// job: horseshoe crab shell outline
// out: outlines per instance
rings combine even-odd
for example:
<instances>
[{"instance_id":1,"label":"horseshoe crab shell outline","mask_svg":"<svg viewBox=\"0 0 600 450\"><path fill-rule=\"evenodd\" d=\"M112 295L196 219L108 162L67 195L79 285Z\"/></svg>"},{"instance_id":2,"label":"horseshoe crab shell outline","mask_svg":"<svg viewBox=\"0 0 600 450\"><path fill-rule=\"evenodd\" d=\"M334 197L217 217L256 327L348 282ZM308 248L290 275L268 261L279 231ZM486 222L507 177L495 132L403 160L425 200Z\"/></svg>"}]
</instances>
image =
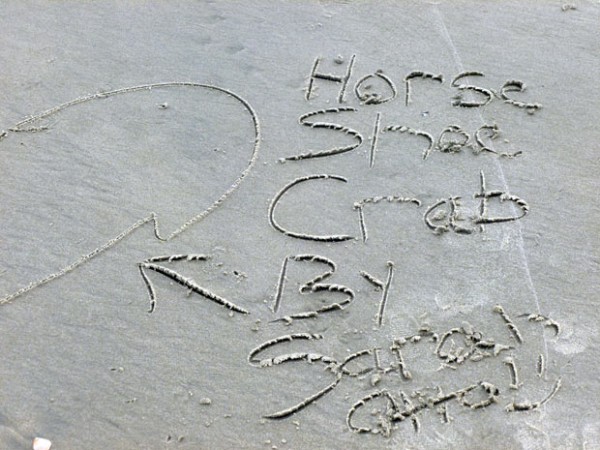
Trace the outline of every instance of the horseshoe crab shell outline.
<instances>
[{"instance_id":1,"label":"horseshoe crab shell outline","mask_svg":"<svg viewBox=\"0 0 600 450\"><path fill-rule=\"evenodd\" d=\"M159 229L158 216L153 211L149 216L138 221L109 241L56 272L36 281L32 282L16 291L0 299L0 306L8 303L33 289L60 277L72 271L99 254L112 247L140 227L149 222L153 222L155 237L162 241L169 241L183 232L188 228L203 219L223 203L238 187L254 166L258 158L261 137L258 116L250 104L244 99L232 91L217 86L192 82L163 82L158 83L139 85L108 91L101 92L78 98L54 107L18 122L15 126L9 129L10 132L31 132L43 130L46 128L22 128L24 126L57 113L67 108L83 103L118 95L158 88L185 87L202 88L226 94L241 103L250 115L254 126L255 136L252 154L247 166L228 189L208 207L190 219L166 237L162 237ZM8 135L4 130L0 135L0 140Z\"/></svg>"}]
</instances>

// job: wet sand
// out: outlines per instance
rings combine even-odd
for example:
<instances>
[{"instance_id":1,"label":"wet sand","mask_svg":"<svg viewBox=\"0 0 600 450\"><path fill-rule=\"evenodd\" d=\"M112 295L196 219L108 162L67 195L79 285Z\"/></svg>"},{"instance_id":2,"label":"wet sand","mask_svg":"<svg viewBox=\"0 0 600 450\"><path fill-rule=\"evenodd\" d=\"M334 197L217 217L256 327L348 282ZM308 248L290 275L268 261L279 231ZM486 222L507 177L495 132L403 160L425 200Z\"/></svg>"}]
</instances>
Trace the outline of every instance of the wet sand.
<instances>
[{"instance_id":1,"label":"wet sand","mask_svg":"<svg viewBox=\"0 0 600 450\"><path fill-rule=\"evenodd\" d=\"M600 440L598 349L598 156L599 95L593 84L598 73L599 2L425 2L250 2L137 2L89 4L21 1L2 6L1 150L0 275L2 344L0 439L2 448L29 448L36 435L53 441L53 448L178 449L280 448L594 448Z\"/></svg>"}]
</instances>

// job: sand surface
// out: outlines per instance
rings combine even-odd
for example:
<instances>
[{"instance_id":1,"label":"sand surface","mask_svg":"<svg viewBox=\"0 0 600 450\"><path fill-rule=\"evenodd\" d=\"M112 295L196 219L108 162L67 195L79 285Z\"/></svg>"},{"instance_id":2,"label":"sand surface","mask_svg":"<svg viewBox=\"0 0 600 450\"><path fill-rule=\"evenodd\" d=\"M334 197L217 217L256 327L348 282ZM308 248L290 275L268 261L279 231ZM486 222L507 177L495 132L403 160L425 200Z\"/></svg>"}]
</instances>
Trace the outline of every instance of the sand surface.
<instances>
[{"instance_id":1,"label":"sand surface","mask_svg":"<svg viewBox=\"0 0 600 450\"><path fill-rule=\"evenodd\" d=\"M0 15L0 129L7 132L0 140L0 325L2 332L0 379L0 448L29 448L36 435L53 441L53 449L406 448L600 448L599 308L599 142L600 4L596 1L561 1L255 2L42 2L4 1ZM194 254L189 258L150 258Z\"/></svg>"}]
</instances>

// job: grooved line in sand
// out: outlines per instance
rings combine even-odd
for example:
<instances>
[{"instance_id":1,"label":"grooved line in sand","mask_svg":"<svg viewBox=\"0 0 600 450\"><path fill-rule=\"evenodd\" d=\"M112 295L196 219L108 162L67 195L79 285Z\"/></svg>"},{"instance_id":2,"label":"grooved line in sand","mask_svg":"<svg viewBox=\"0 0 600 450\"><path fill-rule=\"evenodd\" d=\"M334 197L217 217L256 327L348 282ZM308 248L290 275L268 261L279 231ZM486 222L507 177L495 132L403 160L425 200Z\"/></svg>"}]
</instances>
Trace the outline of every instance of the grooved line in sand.
<instances>
[{"instance_id":1,"label":"grooved line in sand","mask_svg":"<svg viewBox=\"0 0 600 450\"><path fill-rule=\"evenodd\" d=\"M405 85L405 106L408 106L412 101L412 96L411 80L417 78L428 79L439 82L440 84L443 83L443 75L439 74L437 75L429 72L419 71L413 71L407 75L404 79Z\"/></svg>"},{"instance_id":2,"label":"grooved line in sand","mask_svg":"<svg viewBox=\"0 0 600 450\"><path fill-rule=\"evenodd\" d=\"M541 309L537 291L533 282L529 267L527 256L524 248L523 235L521 226L518 222L518 247L523 263L527 282L535 304L538 314ZM452 52L453 58L458 68L462 72L466 72L464 68L456 47L453 42L445 23L444 19L438 7L434 5L433 9L439 20L440 28L440 32L448 44ZM506 191L510 190L501 164L496 160L495 162ZM513 90L523 90L524 86L516 84L512 86L505 83L504 88L509 87L508 91ZM547 343L544 335L542 332L542 339L544 347L544 357L548 359L548 352ZM480 112L479 116L482 123L486 122ZM540 108L535 108L530 111L534 111Z\"/></svg>"},{"instance_id":3,"label":"grooved line in sand","mask_svg":"<svg viewBox=\"0 0 600 450\"><path fill-rule=\"evenodd\" d=\"M460 79L473 76L484 77L483 73L475 71L469 71L458 74L451 83L451 87L457 87L459 91L470 90L486 96L486 100L482 102L464 102L460 95L457 100L453 102L453 106L456 106L468 108L474 108L487 105L494 99L494 92L488 89L468 84L466 85L457 83Z\"/></svg>"},{"instance_id":4,"label":"grooved line in sand","mask_svg":"<svg viewBox=\"0 0 600 450\"><path fill-rule=\"evenodd\" d=\"M319 73L317 70L322 58L318 57L315 60L309 78L309 82L306 93L305 99L309 102L314 86L314 80L319 79L341 83L340 91L338 97L338 102L341 103L343 102L348 83L352 72L352 70L356 56L352 55L351 59L350 59L346 73L342 76L340 76L328 73Z\"/></svg>"},{"instance_id":5,"label":"grooved line in sand","mask_svg":"<svg viewBox=\"0 0 600 450\"><path fill-rule=\"evenodd\" d=\"M410 198L390 195L391 196L379 196L367 198L355 203L353 206L354 209L358 211L359 217L359 223L363 242L366 242L368 239L368 233L364 216L364 212L363 209L366 204L377 204L383 201L387 201L389 203L412 203L420 207L421 203L419 199L414 198Z\"/></svg>"},{"instance_id":6,"label":"grooved line in sand","mask_svg":"<svg viewBox=\"0 0 600 450\"><path fill-rule=\"evenodd\" d=\"M339 124L327 122L318 122L306 120L312 117L325 114L336 114L344 112L357 112L356 108L348 107L342 107L338 108L331 108L314 111L302 115L299 119L299 124L315 129L326 129L341 132L354 138L357 142L353 144L342 147L336 147L326 150L317 151L311 150L295 155L282 158L279 160L280 162L291 161L298 161L306 159L323 157L335 155L348 152L353 150L361 145L363 141L362 135L357 131L351 128Z\"/></svg>"},{"instance_id":7,"label":"grooved line in sand","mask_svg":"<svg viewBox=\"0 0 600 450\"><path fill-rule=\"evenodd\" d=\"M174 238L196 223L203 219L221 205L238 187L251 170L257 161L260 143L260 126L257 114L248 102L233 92L223 88L211 85L192 82L165 82L133 86L115 90L102 92L78 98L54 107L43 112L18 122L12 130L13 132L24 131L23 126L57 113L67 108L94 100L102 99L113 96L158 88L183 87L202 88L226 94L241 103L251 116L255 134L253 150L247 166L227 190L207 208L190 219L166 237L162 236L159 229L159 222L157 214L153 212L148 216L136 222L128 228L101 246L61 269L41 279L34 281L12 293L7 295L0 299L0 305L6 304L36 288L61 277L72 271L101 253L109 249L147 223L152 222L155 236L158 240L168 241Z\"/></svg>"},{"instance_id":8,"label":"grooved line in sand","mask_svg":"<svg viewBox=\"0 0 600 450\"><path fill-rule=\"evenodd\" d=\"M329 270L318 275L300 286L299 290L300 294L315 293L326 291L328 292L345 294L346 298L339 302L332 302L314 310L301 312L288 315L275 319L274 321L284 320L289 324L294 319L316 318L319 314L343 309L353 301L355 296L354 292L349 288L345 286L337 284L324 284L320 282L332 276L336 270L336 266L333 261L320 255L308 254L289 256L285 258L282 268L278 283L276 295L272 310L275 314L279 309L286 279L288 261L309 262L323 264L329 267Z\"/></svg>"},{"instance_id":9,"label":"grooved line in sand","mask_svg":"<svg viewBox=\"0 0 600 450\"><path fill-rule=\"evenodd\" d=\"M383 132L393 132L408 133L415 136L420 136L426 138L429 142L429 146L423 150L422 154L423 160L426 160L432 150L434 146L434 139L432 135L424 131L414 129L406 126L400 125L392 125L384 128Z\"/></svg>"},{"instance_id":10,"label":"grooved line in sand","mask_svg":"<svg viewBox=\"0 0 600 450\"><path fill-rule=\"evenodd\" d=\"M378 309L376 317L378 327L382 327L384 313L388 298L391 285L393 278L395 263L389 260L387 263L388 270L387 277L385 284L380 280L364 271L361 271L360 274L362 276L368 281L373 284L378 288L383 290L382 295Z\"/></svg>"},{"instance_id":11,"label":"grooved line in sand","mask_svg":"<svg viewBox=\"0 0 600 450\"><path fill-rule=\"evenodd\" d=\"M366 349L361 351L360 351L346 357L342 363L331 369L336 375L336 379L326 387L314 394L306 398L299 403L293 406L277 412L263 416L264 418L273 419L280 419L288 417L298 412L319 399L335 388L340 382L343 376L346 372L346 365L355 359L368 354L372 354L372 349Z\"/></svg>"},{"instance_id":12,"label":"grooved line in sand","mask_svg":"<svg viewBox=\"0 0 600 450\"><path fill-rule=\"evenodd\" d=\"M494 305L493 311L501 316L507 327L518 343L521 344L523 343L523 339L521 334L519 330L511 319L505 311L501 305Z\"/></svg>"},{"instance_id":13,"label":"grooved line in sand","mask_svg":"<svg viewBox=\"0 0 600 450\"><path fill-rule=\"evenodd\" d=\"M371 144L370 152L369 167L373 168L375 160L375 156L377 148L378 137L379 133L381 118L381 113L377 112L376 117Z\"/></svg>"},{"instance_id":14,"label":"grooved line in sand","mask_svg":"<svg viewBox=\"0 0 600 450\"><path fill-rule=\"evenodd\" d=\"M397 89L392 80L381 71L379 70L373 74L368 74L358 80L355 86L355 95L365 105L381 104L393 100L397 95ZM378 77L387 84L391 91L391 96L387 98L382 98L380 94L376 93L361 92L360 88L368 79Z\"/></svg>"},{"instance_id":15,"label":"grooved line in sand","mask_svg":"<svg viewBox=\"0 0 600 450\"><path fill-rule=\"evenodd\" d=\"M199 286L194 280L185 277L173 270L155 263L160 262L187 261L207 261L211 256L199 254L190 254L188 255L182 255L160 256L149 258L138 265L140 273L147 288L151 305L149 313L153 312L156 306L156 293L153 285L146 273L144 269L151 270L161 274L174 281L178 284L187 288L192 292L194 292L218 304L238 313L248 314L248 311L213 293Z\"/></svg>"},{"instance_id":16,"label":"grooved line in sand","mask_svg":"<svg viewBox=\"0 0 600 450\"><path fill-rule=\"evenodd\" d=\"M296 238L306 240L310 240L320 242L341 242L354 239L354 237L347 235L314 235L290 231L281 226L275 219L274 215L276 207L278 203L286 192L298 184L313 180L322 179L330 179L346 183L347 179L341 176L325 174L316 174L297 178L282 188L274 197L269 207L268 214L269 222L272 227L285 235Z\"/></svg>"}]
</instances>

